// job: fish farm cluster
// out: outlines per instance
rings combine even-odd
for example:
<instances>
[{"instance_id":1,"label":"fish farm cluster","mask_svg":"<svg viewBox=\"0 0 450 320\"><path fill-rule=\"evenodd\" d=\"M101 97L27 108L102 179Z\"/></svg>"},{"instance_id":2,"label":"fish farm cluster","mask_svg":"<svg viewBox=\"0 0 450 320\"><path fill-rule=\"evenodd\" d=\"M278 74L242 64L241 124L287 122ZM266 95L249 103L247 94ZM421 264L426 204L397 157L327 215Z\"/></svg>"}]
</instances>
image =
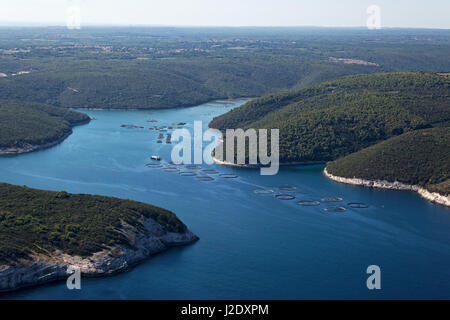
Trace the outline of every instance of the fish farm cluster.
<instances>
[{"instance_id":1,"label":"fish farm cluster","mask_svg":"<svg viewBox=\"0 0 450 320\"><path fill-rule=\"evenodd\" d=\"M163 162L154 160L154 161L145 165L148 168L160 169L169 173L175 173L182 177L193 177L195 180L205 182L223 179L228 180L234 180L257 187L254 191L255 194L260 195L273 196L275 199L283 201L292 201L297 199L299 195L296 192L298 187L287 185L271 188L250 184L240 180L238 175L226 173L221 173L217 170L213 169L204 169L199 165L194 165L190 164L186 165L182 164L176 164L172 162ZM323 197L319 199L301 199L296 201L296 204L300 206L311 207L313 206L318 207L323 204L322 211L330 213L341 213L347 211L347 208L360 209L369 208L367 204L360 202L350 202L343 205L344 199L340 197Z\"/></svg>"},{"instance_id":2,"label":"fish farm cluster","mask_svg":"<svg viewBox=\"0 0 450 320\"><path fill-rule=\"evenodd\" d=\"M347 211L348 208L357 209L362 209L370 207L366 204L361 202L349 202L344 205L344 199L340 197L324 197L317 199L304 199L304 194L296 192L298 187L287 185L270 188L249 183L242 179L238 179L238 175L226 173L222 173L214 169L202 169L201 165L185 164L176 164L172 162L167 162L161 161L160 157L155 155L151 157L151 162L145 165L147 168L158 169L168 173L177 174L182 177L191 177L198 181L207 182L218 180L232 180L256 187L253 194L264 196L271 196L276 199L282 201L294 201L298 206L309 207L321 207L321 210L328 213L341 213ZM163 144L164 137L166 145L171 143L172 133L168 130L183 128L186 122L175 122L170 125L154 126L147 129L151 130L160 131L155 141L159 144ZM121 127L131 129L142 129L142 126L130 125L121 125ZM146 122L156 123L160 121L155 119L151 119Z\"/></svg>"},{"instance_id":3,"label":"fish farm cluster","mask_svg":"<svg viewBox=\"0 0 450 320\"><path fill-rule=\"evenodd\" d=\"M165 143L167 144L171 144L172 142L172 133L168 132L168 130L181 129L187 124L184 122L175 122L168 126L165 125L161 126L156 126L150 127L147 129L152 130L158 131L160 132L157 138L157 143L162 145L163 141L163 140L165 136ZM122 124L120 127L122 128L133 129L145 129L145 127L137 125ZM149 119L151 120L147 120L147 122L155 123L159 121L160 120L154 119Z\"/></svg>"}]
</instances>

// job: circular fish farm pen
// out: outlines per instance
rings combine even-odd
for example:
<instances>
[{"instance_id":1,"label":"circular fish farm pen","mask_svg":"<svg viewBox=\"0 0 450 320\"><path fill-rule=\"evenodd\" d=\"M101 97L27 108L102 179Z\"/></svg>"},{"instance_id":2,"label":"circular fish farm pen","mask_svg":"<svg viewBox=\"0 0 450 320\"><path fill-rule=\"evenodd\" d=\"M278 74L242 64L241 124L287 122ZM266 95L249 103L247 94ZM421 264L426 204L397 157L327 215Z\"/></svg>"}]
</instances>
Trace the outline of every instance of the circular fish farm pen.
<instances>
[{"instance_id":1,"label":"circular fish farm pen","mask_svg":"<svg viewBox=\"0 0 450 320\"><path fill-rule=\"evenodd\" d=\"M367 208L370 206L364 203L358 202L351 202L347 204L348 207L353 208Z\"/></svg>"},{"instance_id":2,"label":"circular fish farm pen","mask_svg":"<svg viewBox=\"0 0 450 320\"><path fill-rule=\"evenodd\" d=\"M180 170L179 168L175 167L166 167L162 169L163 171L168 172L179 172Z\"/></svg>"},{"instance_id":3,"label":"circular fish farm pen","mask_svg":"<svg viewBox=\"0 0 450 320\"><path fill-rule=\"evenodd\" d=\"M318 206L322 203L320 201L312 200L301 200L297 202L298 205L305 206Z\"/></svg>"},{"instance_id":4,"label":"circular fish farm pen","mask_svg":"<svg viewBox=\"0 0 450 320\"><path fill-rule=\"evenodd\" d=\"M177 164L171 161L167 163L169 164L167 165L172 166L184 166L184 164L183 163Z\"/></svg>"},{"instance_id":5,"label":"circular fish farm pen","mask_svg":"<svg viewBox=\"0 0 450 320\"><path fill-rule=\"evenodd\" d=\"M196 180L201 181L211 181L216 180L212 177L206 176L199 176L195 177Z\"/></svg>"},{"instance_id":6,"label":"circular fish farm pen","mask_svg":"<svg viewBox=\"0 0 450 320\"><path fill-rule=\"evenodd\" d=\"M162 168L163 166L162 164L158 163L149 163L145 165L146 167L151 168Z\"/></svg>"},{"instance_id":7,"label":"circular fish farm pen","mask_svg":"<svg viewBox=\"0 0 450 320\"><path fill-rule=\"evenodd\" d=\"M320 200L323 202L342 202L343 200L342 198L338 197L325 197Z\"/></svg>"},{"instance_id":8,"label":"circular fish farm pen","mask_svg":"<svg viewBox=\"0 0 450 320\"><path fill-rule=\"evenodd\" d=\"M221 174L219 175L221 178L228 179L233 179L238 178L238 176L233 174Z\"/></svg>"},{"instance_id":9,"label":"circular fish farm pen","mask_svg":"<svg viewBox=\"0 0 450 320\"><path fill-rule=\"evenodd\" d=\"M277 189L281 191L293 191L297 190L297 188L293 186L290 186L286 185L284 186L278 186Z\"/></svg>"},{"instance_id":10,"label":"circular fish farm pen","mask_svg":"<svg viewBox=\"0 0 450 320\"><path fill-rule=\"evenodd\" d=\"M183 171L179 172L179 175L182 176L196 176L197 174L198 173L187 171Z\"/></svg>"},{"instance_id":11,"label":"circular fish farm pen","mask_svg":"<svg viewBox=\"0 0 450 320\"><path fill-rule=\"evenodd\" d=\"M206 169L202 170L202 173L207 174L218 174L219 172L219 171L212 169Z\"/></svg>"},{"instance_id":12,"label":"circular fish farm pen","mask_svg":"<svg viewBox=\"0 0 450 320\"><path fill-rule=\"evenodd\" d=\"M255 194L264 195L270 195L274 194L274 190L268 189L255 189L254 192Z\"/></svg>"},{"instance_id":13,"label":"circular fish farm pen","mask_svg":"<svg viewBox=\"0 0 450 320\"><path fill-rule=\"evenodd\" d=\"M338 213L345 212L346 210L346 208L341 206L328 206L322 209L326 212L331 212Z\"/></svg>"},{"instance_id":14,"label":"circular fish farm pen","mask_svg":"<svg viewBox=\"0 0 450 320\"><path fill-rule=\"evenodd\" d=\"M287 194L279 194L275 195L275 198L279 200L294 200L295 198L295 196Z\"/></svg>"},{"instance_id":15,"label":"circular fish farm pen","mask_svg":"<svg viewBox=\"0 0 450 320\"><path fill-rule=\"evenodd\" d=\"M197 170L201 169L201 166L199 165L185 165L185 168L191 170Z\"/></svg>"}]
</instances>

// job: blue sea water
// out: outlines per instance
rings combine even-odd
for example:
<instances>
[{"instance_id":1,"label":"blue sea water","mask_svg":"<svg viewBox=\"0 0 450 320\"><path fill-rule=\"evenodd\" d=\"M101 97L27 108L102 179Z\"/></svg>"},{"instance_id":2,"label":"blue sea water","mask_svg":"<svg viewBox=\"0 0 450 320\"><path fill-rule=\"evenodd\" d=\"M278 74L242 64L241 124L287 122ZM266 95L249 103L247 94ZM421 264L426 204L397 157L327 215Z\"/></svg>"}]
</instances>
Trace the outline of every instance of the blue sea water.
<instances>
[{"instance_id":1,"label":"blue sea water","mask_svg":"<svg viewBox=\"0 0 450 320\"><path fill-rule=\"evenodd\" d=\"M329 180L322 174L323 166L283 167L277 176L261 176L258 170L234 168L211 165L202 167L239 175L235 180L216 177L215 181L204 182L156 168L145 167L151 155L158 154L169 160L172 145L155 143L159 132L146 128L156 125L169 125L173 122L187 122L186 128L193 129L193 120L202 120L205 127L212 118L244 103L238 100L224 103L212 103L185 109L142 111L86 111L96 119L89 124L74 128L74 133L60 145L38 152L16 156L0 157L0 181L37 188L113 196L146 202L172 210L201 240L190 246L174 248L153 257L128 272L106 278L82 279L82 289L71 291L61 282L0 295L4 299L271 299L450 298L450 209L428 202L412 192L377 190L340 184ZM306 199L319 200L324 197L343 197L342 205L355 201L367 203L370 207L363 209L350 209L341 213L324 212L325 203L315 207L298 206L295 201ZM286 201L276 199L273 195L260 195L253 191L260 187L275 189L282 184L296 186L296 200ZM381 269L381 290L368 290L366 286L368 265L378 265ZM120 128L121 124L143 125L145 129ZM146 122L151 118L159 119L158 123Z\"/></svg>"}]
</instances>

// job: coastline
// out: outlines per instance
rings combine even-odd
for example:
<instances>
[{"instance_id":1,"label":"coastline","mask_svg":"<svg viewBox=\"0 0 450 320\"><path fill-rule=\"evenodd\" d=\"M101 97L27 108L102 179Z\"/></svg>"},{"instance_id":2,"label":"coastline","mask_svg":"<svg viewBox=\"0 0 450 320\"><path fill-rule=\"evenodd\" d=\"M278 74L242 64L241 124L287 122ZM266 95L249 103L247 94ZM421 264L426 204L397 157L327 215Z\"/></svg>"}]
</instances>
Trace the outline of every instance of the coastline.
<instances>
[{"instance_id":1,"label":"coastline","mask_svg":"<svg viewBox=\"0 0 450 320\"><path fill-rule=\"evenodd\" d=\"M54 141L39 145L28 144L23 147L0 148L0 156L7 155L17 155L36 151L46 149L52 147L61 143L70 136L74 132L71 130L60 138ZM177 107L169 108L102 108L80 107L72 107L68 109L74 110L97 111L143 111L154 110L177 109L181 109L193 107L198 105L182 105ZM233 98L227 99L227 98L211 100L206 101L199 104L200 105L209 103L229 101L249 101L255 98L243 97L241 98ZM76 126L87 124L94 119L90 118L90 119L72 125L72 128Z\"/></svg>"},{"instance_id":2,"label":"coastline","mask_svg":"<svg viewBox=\"0 0 450 320\"><path fill-rule=\"evenodd\" d=\"M52 147L61 143L66 139L74 132L71 128L70 130L61 137L59 139L46 143L38 145L26 144L26 145L22 147L0 148L0 156L5 155L16 155L33 152L36 151L46 149ZM72 128L76 126L87 124L92 120L90 119L85 121L72 125Z\"/></svg>"},{"instance_id":3,"label":"coastline","mask_svg":"<svg viewBox=\"0 0 450 320\"><path fill-rule=\"evenodd\" d=\"M218 159L214 156L212 156L212 160L217 164L226 166L244 168L259 168L263 167L263 166L259 164L255 165L247 164L237 164L228 162L224 160L220 160ZM281 166L287 166L304 165L308 165L323 164L327 163L324 161L305 161L301 162L283 162L278 164Z\"/></svg>"},{"instance_id":4,"label":"coastline","mask_svg":"<svg viewBox=\"0 0 450 320\"><path fill-rule=\"evenodd\" d=\"M37 253L32 254L30 259L20 261L12 265L0 265L0 292L5 293L15 291L23 288L37 286L67 279L70 275L66 272L71 265L80 268L82 277L97 277L110 276L127 271L142 262L159 253L166 251L172 247L188 245L200 240L197 236L188 229L183 233L165 232L160 224L150 218L146 218L141 221L146 233L135 227L123 222L119 231L128 239L128 245L117 245L93 254L88 257L72 256L57 250L49 254Z\"/></svg>"},{"instance_id":5,"label":"coastline","mask_svg":"<svg viewBox=\"0 0 450 320\"><path fill-rule=\"evenodd\" d=\"M327 172L326 167L323 172L326 177L336 182L361 186L372 188L376 188L392 190L409 191L417 192L421 197L431 202L445 206L450 208L450 196L445 196L435 192L431 192L420 186L405 184L397 181L395 182L390 182L383 180L368 180L356 178L348 178L335 176ZM262 165L242 165L231 163L226 161L222 161L212 156L213 161L217 164L226 166L244 168L258 168ZM279 166L300 165L304 165L323 164L327 162L312 161L308 162L296 162L280 163Z\"/></svg>"},{"instance_id":6,"label":"coastline","mask_svg":"<svg viewBox=\"0 0 450 320\"><path fill-rule=\"evenodd\" d=\"M165 110L182 109L195 107L206 104L211 103L220 103L224 104L226 102L249 101L257 98L254 97L239 97L237 98L220 98L198 102L194 104L184 104L171 107L159 107L137 108L122 108L120 107L116 108L106 107L102 108L96 107L68 107L72 110L91 111L142 111L161 110Z\"/></svg>"},{"instance_id":7,"label":"coastline","mask_svg":"<svg viewBox=\"0 0 450 320\"><path fill-rule=\"evenodd\" d=\"M342 183L355 185L367 187L372 188L376 188L394 190L412 191L416 192L423 198L431 202L439 204L445 206L450 207L450 196L445 196L435 192L431 192L420 186L416 185L411 185L402 183L397 181L395 182L390 182L382 180L368 180L356 178L347 178L343 177L335 176L329 173L325 167L323 172L326 177L334 181Z\"/></svg>"}]
</instances>

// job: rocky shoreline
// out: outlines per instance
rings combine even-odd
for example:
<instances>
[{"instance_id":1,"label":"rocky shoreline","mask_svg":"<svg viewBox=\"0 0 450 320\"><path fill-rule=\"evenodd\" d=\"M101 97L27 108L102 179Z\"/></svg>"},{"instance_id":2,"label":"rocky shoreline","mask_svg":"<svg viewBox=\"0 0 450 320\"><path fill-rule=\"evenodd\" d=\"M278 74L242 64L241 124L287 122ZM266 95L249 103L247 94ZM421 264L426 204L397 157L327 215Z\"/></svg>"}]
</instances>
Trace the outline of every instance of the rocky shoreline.
<instances>
[{"instance_id":1,"label":"rocky shoreline","mask_svg":"<svg viewBox=\"0 0 450 320\"><path fill-rule=\"evenodd\" d=\"M445 206L450 207L450 196L445 196L435 192L431 192L417 185L410 185L399 182L390 182L382 180L367 180L356 178L348 178L335 176L327 172L326 167L324 170L324 175L330 179L342 183L356 185L373 188L378 188L394 190L412 191L417 192L420 196L429 201ZM233 167L246 168L258 168L262 166L258 165L240 165L220 160L212 156L213 161L217 164ZM310 161L308 162L290 162L280 163L279 166L298 165L304 165L323 164L326 162L314 161Z\"/></svg>"},{"instance_id":2,"label":"rocky shoreline","mask_svg":"<svg viewBox=\"0 0 450 320\"><path fill-rule=\"evenodd\" d=\"M37 145L27 144L23 144L25 145L21 147L1 148L0 149L0 156L3 155L16 155L21 154L28 153L49 148L59 144L61 143L70 136L73 132L71 129L70 131L66 133L60 138L54 141L49 142L44 144ZM91 119L89 119L89 120L78 123L73 126L76 126L83 125L89 123Z\"/></svg>"},{"instance_id":3,"label":"rocky shoreline","mask_svg":"<svg viewBox=\"0 0 450 320\"><path fill-rule=\"evenodd\" d=\"M200 239L188 229L183 233L166 232L161 225L150 218L141 218L141 223L145 230L144 232L136 227L123 222L120 231L126 238L129 244L114 246L85 258L69 255L57 250L51 253L35 253L28 258L9 265L0 265L0 292L6 292L16 290L25 287L33 286L67 279L69 275L67 273L68 267L72 266L80 268L82 277L94 277L107 276L126 271L135 265L158 253L165 251L171 247L187 245Z\"/></svg>"},{"instance_id":4,"label":"rocky shoreline","mask_svg":"<svg viewBox=\"0 0 450 320\"><path fill-rule=\"evenodd\" d=\"M431 192L419 186L406 184L397 181L395 182L391 182L380 180L368 180L356 178L348 178L336 176L329 173L325 167L323 172L326 177L337 182L367 187L374 188L379 188L393 190L401 190L412 191L417 192L420 196L429 201L449 207L450 207L450 196L445 196L435 192Z\"/></svg>"}]
</instances>

